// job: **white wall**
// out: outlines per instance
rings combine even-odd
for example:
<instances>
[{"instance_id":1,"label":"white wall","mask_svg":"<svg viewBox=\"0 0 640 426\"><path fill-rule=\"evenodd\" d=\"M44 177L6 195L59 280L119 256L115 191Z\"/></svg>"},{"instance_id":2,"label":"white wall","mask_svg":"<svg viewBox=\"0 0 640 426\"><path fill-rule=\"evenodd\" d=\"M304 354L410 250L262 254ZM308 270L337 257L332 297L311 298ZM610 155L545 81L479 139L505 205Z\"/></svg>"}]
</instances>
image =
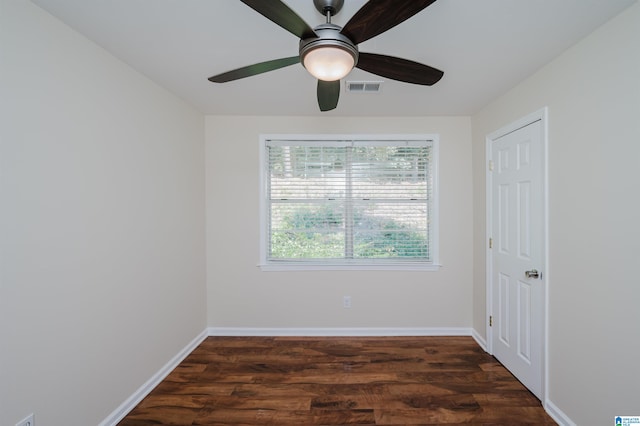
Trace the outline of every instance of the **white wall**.
<instances>
[{"instance_id":1,"label":"white wall","mask_svg":"<svg viewBox=\"0 0 640 426\"><path fill-rule=\"evenodd\" d=\"M26 0L0 0L0 93L0 425L12 425L33 411L38 425L54 426L97 425L206 327L204 212L204 117Z\"/></svg>"},{"instance_id":2,"label":"white wall","mask_svg":"<svg viewBox=\"0 0 640 426\"><path fill-rule=\"evenodd\" d=\"M312 117L242 117L210 116L206 118L208 322L210 327L283 328L349 328L356 327L379 328L389 327L400 328L471 327L472 219L470 121L468 117L438 118L334 118ZM263 272L256 266L259 260L259 137L263 133L440 133L440 244L442 269L437 272L359 271ZM353 308L347 310L342 307L342 295L352 295Z\"/></svg>"},{"instance_id":3,"label":"white wall","mask_svg":"<svg viewBox=\"0 0 640 426\"><path fill-rule=\"evenodd\" d=\"M637 269L640 252L640 237L638 183L640 179L640 4L637 3L473 117L473 142L475 231L474 288L474 327L484 334L485 272L484 268L485 190L485 135L545 105L549 106L550 263L548 272L550 301L549 310L549 400L578 425L612 424L615 415L640 415L640 319L637 314L640 297L640 280Z\"/></svg>"}]
</instances>

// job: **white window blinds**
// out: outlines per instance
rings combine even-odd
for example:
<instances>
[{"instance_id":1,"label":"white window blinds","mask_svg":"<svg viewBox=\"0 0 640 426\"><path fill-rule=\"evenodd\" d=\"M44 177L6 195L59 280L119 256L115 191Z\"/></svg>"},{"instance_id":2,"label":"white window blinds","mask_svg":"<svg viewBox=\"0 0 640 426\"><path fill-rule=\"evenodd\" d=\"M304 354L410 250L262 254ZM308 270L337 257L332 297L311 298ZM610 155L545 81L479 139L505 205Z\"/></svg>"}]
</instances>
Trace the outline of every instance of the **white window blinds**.
<instances>
[{"instance_id":1,"label":"white window blinds","mask_svg":"<svg viewBox=\"0 0 640 426\"><path fill-rule=\"evenodd\" d=\"M344 265L434 263L434 140L300 140L264 139L265 201L264 260L267 264L280 263L306 263Z\"/></svg>"}]
</instances>

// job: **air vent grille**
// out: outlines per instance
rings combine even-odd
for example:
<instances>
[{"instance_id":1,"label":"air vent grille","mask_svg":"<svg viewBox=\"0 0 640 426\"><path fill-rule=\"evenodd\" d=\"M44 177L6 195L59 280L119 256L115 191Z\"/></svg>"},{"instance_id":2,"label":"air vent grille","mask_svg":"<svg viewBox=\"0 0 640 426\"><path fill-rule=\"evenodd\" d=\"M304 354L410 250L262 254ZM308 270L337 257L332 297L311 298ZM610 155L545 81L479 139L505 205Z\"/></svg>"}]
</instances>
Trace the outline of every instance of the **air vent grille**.
<instances>
[{"instance_id":1,"label":"air vent grille","mask_svg":"<svg viewBox=\"0 0 640 426\"><path fill-rule=\"evenodd\" d=\"M348 92L359 93L380 93L382 86L383 81L346 81L346 88Z\"/></svg>"}]
</instances>

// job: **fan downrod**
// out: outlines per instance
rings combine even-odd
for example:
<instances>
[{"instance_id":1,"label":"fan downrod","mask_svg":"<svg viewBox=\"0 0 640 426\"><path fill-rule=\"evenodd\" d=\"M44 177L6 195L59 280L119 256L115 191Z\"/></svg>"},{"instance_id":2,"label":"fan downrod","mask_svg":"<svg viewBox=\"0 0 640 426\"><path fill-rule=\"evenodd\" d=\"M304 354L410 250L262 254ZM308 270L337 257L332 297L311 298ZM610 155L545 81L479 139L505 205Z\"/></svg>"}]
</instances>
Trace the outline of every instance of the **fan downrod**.
<instances>
[{"instance_id":1,"label":"fan downrod","mask_svg":"<svg viewBox=\"0 0 640 426\"><path fill-rule=\"evenodd\" d=\"M313 0L314 6L323 16L327 16L327 12L331 16L337 15L342 8L344 4L344 0Z\"/></svg>"}]
</instances>

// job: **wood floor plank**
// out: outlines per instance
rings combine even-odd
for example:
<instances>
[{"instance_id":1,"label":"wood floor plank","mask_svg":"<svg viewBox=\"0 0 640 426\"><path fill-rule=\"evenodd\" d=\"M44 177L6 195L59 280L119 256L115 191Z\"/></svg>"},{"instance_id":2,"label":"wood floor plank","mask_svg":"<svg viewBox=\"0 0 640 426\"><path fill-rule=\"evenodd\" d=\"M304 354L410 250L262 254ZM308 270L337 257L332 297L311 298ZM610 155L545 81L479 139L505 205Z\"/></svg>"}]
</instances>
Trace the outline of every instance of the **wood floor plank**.
<instances>
[{"instance_id":1,"label":"wood floor plank","mask_svg":"<svg viewBox=\"0 0 640 426\"><path fill-rule=\"evenodd\" d=\"M464 336L439 337L335 337L329 338L307 337L211 337L206 339L137 406L119 424L123 426L158 425L383 425L509 425L556 424L545 412L538 400L499 363L480 348L472 338Z\"/></svg>"},{"instance_id":2,"label":"wood floor plank","mask_svg":"<svg viewBox=\"0 0 640 426\"><path fill-rule=\"evenodd\" d=\"M197 425L224 424L234 425L239 423L261 425L265 424L274 425L352 425L375 424L374 415L371 410L343 410L339 411L333 410L328 411L322 410L301 411L297 410L288 411L282 410L230 410L214 408L201 412L192 424Z\"/></svg>"}]
</instances>

